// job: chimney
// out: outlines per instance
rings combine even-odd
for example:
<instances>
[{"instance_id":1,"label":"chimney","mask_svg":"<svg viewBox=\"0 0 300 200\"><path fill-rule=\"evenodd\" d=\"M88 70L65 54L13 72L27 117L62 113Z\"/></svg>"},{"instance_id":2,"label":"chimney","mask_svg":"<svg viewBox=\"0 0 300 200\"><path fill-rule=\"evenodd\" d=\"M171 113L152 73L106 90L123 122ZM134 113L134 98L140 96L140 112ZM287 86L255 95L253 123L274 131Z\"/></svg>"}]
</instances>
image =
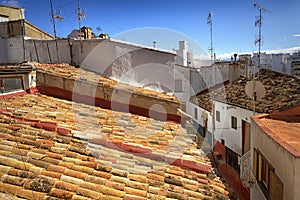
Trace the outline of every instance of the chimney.
<instances>
[{"instance_id":1,"label":"chimney","mask_svg":"<svg viewBox=\"0 0 300 200\"><path fill-rule=\"evenodd\" d=\"M156 41L153 41L153 48L156 48Z\"/></svg>"},{"instance_id":2,"label":"chimney","mask_svg":"<svg viewBox=\"0 0 300 200\"><path fill-rule=\"evenodd\" d=\"M239 55L235 53L234 56L234 62L238 61L237 60L237 55Z\"/></svg>"}]
</instances>

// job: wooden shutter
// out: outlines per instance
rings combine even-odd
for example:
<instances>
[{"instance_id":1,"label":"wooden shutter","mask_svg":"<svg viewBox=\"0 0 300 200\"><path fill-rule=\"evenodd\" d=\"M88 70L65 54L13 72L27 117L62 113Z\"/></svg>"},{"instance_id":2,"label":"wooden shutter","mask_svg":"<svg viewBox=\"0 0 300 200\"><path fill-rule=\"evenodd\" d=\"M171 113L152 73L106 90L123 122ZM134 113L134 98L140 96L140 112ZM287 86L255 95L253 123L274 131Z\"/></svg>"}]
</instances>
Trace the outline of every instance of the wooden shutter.
<instances>
[{"instance_id":1,"label":"wooden shutter","mask_svg":"<svg viewBox=\"0 0 300 200\"><path fill-rule=\"evenodd\" d=\"M273 171L270 171L269 189L269 194L270 200L283 200L283 184L280 179L276 175Z\"/></svg>"},{"instance_id":2,"label":"wooden shutter","mask_svg":"<svg viewBox=\"0 0 300 200\"><path fill-rule=\"evenodd\" d=\"M256 179L257 177L257 152L255 148L253 148L253 173L255 177Z\"/></svg>"}]
</instances>

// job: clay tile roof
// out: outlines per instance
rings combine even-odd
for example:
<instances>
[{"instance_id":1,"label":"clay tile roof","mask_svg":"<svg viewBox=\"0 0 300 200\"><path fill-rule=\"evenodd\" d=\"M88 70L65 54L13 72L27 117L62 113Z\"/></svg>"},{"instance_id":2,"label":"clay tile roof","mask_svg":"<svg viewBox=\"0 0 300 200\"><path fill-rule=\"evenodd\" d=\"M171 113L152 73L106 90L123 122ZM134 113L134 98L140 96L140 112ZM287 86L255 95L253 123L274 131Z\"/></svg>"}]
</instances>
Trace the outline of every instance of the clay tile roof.
<instances>
[{"instance_id":1,"label":"clay tile roof","mask_svg":"<svg viewBox=\"0 0 300 200\"><path fill-rule=\"evenodd\" d=\"M261 115L256 115L252 117L254 121L264 132L268 136L282 147L292 154L294 156L299 158L300 156L300 136L299 138L300 132L300 124L299 120L297 121L289 121L287 116L287 120L271 119L269 115L263 114L259 114Z\"/></svg>"},{"instance_id":2,"label":"clay tile roof","mask_svg":"<svg viewBox=\"0 0 300 200\"><path fill-rule=\"evenodd\" d=\"M72 102L43 95L31 95L27 94L3 101L0 113L0 197L7 198L13 197L19 199L138 199L228 199L228 193L220 179L214 173L209 160L204 154L189 138L186 131L180 125L173 122L164 122L128 113L115 112L97 107Z\"/></svg>"},{"instance_id":3,"label":"clay tile roof","mask_svg":"<svg viewBox=\"0 0 300 200\"><path fill-rule=\"evenodd\" d=\"M281 110L289 108L296 106L300 104L300 78L290 75L269 70L264 69L259 72L255 74L256 79L254 79L263 83L266 92L263 98L256 101L255 107L257 113L269 113L274 110ZM207 109L211 107L211 99L227 103L251 110L253 109L253 102L251 98L246 95L245 90L246 84L252 79L246 78L239 78L239 79L218 89L213 90L208 93L197 95L199 106Z\"/></svg>"}]
</instances>

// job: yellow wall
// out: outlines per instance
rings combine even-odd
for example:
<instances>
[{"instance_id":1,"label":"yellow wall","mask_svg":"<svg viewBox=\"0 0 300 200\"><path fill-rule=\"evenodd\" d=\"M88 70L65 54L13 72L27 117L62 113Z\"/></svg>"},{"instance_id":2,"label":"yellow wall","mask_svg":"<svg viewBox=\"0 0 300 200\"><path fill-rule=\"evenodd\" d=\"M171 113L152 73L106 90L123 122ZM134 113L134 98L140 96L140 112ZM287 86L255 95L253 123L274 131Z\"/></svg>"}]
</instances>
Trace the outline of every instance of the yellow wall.
<instances>
[{"instance_id":1,"label":"yellow wall","mask_svg":"<svg viewBox=\"0 0 300 200\"><path fill-rule=\"evenodd\" d=\"M8 16L9 18L9 20L17 20L22 19L22 16L24 16L24 9L22 9L4 6L0 6L0 14L3 15Z\"/></svg>"},{"instance_id":2,"label":"yellow wall","mask_svg":"<svg viewBox=\"0 0 300 200\"><path fill-rule=\"evenodd\" d=\"M27 22L25 22L25 33L27 37L30 37L36 39L48 40L52 40L53 38L53 37L46 33L42 31L36 27L32 25Z\"/></svg>"},{"instance_id":3,"label":"yellow wall","mask_svg":"<svg viewBox=\"0 0 300 200\"><path fill-rule=\"evenodd\" d=\"M34 26L28 22L23 20L19 20L15 21L3 22L0 24L5 27L1 29L0 37L12 37L19 36L23 35L22 30L23 23L24 21L25 31L24 33L26 37L29 37L35 39L48 40L52 40L53 38L52 36Z\"/></svg>"}]
</instances>

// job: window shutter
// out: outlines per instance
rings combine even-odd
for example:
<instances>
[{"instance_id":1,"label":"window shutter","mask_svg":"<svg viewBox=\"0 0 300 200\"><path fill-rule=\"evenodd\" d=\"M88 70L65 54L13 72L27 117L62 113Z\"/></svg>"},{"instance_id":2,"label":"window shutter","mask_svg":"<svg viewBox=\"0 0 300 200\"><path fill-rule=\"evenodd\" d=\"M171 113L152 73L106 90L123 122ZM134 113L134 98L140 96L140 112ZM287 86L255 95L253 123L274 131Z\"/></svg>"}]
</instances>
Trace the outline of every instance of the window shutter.
<instances>
[{"instance_id":1,"label":"window shutter","mask_svg":"<svg viewBox=\"0 0 300 200\"><path fill-rule=\"evenodd\" d=\"M270 177L269 190L269 194L270 200L283 200L283 184L279 178L273 171L270 171Z\"/></svg>"},{"instance_id":2,"label":"window shutter","mask_svg":"<svg viewBox=\"0 0 300 200\"><path fill-rule=\"evenodd\" d=\"M256 149L253 149L253 173L255 178L257 178L257 154Z\"/></svg>"}]
</instances>

